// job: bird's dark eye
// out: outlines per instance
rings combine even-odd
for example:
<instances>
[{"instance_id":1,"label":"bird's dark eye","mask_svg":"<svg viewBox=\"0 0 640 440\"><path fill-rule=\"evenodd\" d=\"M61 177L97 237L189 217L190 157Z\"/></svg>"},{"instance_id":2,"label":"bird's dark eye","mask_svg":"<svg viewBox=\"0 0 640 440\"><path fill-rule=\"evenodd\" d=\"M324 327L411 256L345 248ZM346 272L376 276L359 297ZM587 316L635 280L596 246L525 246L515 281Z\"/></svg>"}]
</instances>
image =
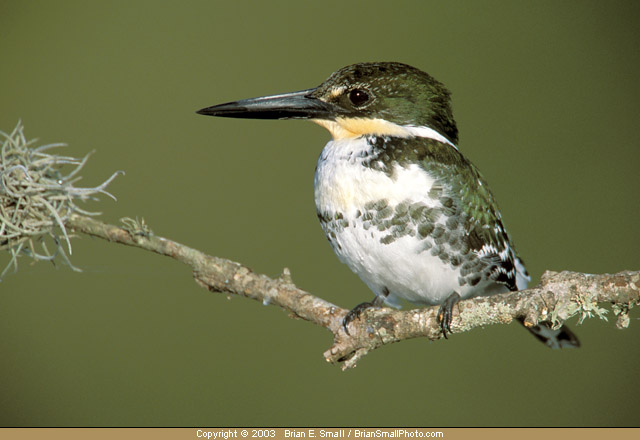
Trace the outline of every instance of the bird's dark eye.
<instances>
[{"instance_id":1,"label":"bird's dark eye","mask_svg":"<svg viewBox=\"0 0 640 440\"><path fill-rule=\"evenodd\" d=\"M358 107L363 105L367 102L368 102L370 98L368 94L364 91L360 89L354 89L349 92L349 99L354 106Z\"/></svg>"}]
</instances>

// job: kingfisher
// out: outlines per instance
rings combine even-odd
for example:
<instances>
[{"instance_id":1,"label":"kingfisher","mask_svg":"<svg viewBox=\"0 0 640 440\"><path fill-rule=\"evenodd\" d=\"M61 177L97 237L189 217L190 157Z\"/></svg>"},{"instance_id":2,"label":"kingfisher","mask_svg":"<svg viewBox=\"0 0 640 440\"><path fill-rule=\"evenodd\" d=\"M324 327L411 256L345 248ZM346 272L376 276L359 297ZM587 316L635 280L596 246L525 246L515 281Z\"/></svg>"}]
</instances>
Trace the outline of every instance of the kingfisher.
<instances>
[{"instance_id":1,"label":"kingfisher","mask_svg":"<svg viewBox=\"0 0 640 440\"><path fill-rule=\"evenodd\" d=\"M400 306L400 299L419 305L439 306L438 317L444 338L451 332L452 308L462 299L526 289L530 277L505 228L495 199L484 177L458 148L458 130L453 116L450 93L444 85L428 74L414 67L396 62L354 63L335 72L318 87L295 92L240 100L200 109L197 113L210 116L263 119L308 119L327 129L332 137L322 151L316 165L314 184L316 210L323 230L334 252L376 294L373 300L359 304L346 315L342 325L348 334L348 325L370 307ZM566 326L554 330L547 321L527 329L551 348L579 347L579 340Z\"/></svg>"}]
</instances>

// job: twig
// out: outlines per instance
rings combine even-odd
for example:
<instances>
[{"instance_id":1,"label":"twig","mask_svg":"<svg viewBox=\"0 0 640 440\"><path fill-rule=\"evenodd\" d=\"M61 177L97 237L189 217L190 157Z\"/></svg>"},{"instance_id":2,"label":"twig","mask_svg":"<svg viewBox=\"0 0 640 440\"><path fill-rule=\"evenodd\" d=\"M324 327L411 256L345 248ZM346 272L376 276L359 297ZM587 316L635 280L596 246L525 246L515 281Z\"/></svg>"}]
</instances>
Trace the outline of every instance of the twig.
<instances>
[{"instance_id":1,"label":"twig","mask_svg":"<svg viewBox=\"0 0 640 440\"><path fill-rule=\"evenodd\" d=\"M126 228L109 225L88 217L72 214L66 221L66 227L71 230L119 243L144 249L168 256L191 266L196 283L212 291L240 295L285 309L294 317L303 319L326 328L334 334L334 345L323 354L326 360L334 364L342 364L343 369L355 367L358 360L372 350L387 344L417 337L424 337L434 340L440 339L442 334L436 318L437 307L400 311L388 308L368 309L359 320L351 322L348 336L342 327L342 321L348 310L337 306L296 287L287 268L278 279L254 273L247 267L232 261L212 256L170 240L152 235L146 226L130 221ZM517 318L525 320L525 325L534 325L540 321L550 321L557 326L573 316L579 316L581 320L595 316L605 319L607 311L598 304L611 303L619 329L629 326L629 310L640 302L640 271L627 271L614 274L585 274L567 271L559 272L546 271L539 285L523 291L461 301L455 310L451 327L452 333L461 333L480 326L510 322Z\"/></svg>"}]
</instances>

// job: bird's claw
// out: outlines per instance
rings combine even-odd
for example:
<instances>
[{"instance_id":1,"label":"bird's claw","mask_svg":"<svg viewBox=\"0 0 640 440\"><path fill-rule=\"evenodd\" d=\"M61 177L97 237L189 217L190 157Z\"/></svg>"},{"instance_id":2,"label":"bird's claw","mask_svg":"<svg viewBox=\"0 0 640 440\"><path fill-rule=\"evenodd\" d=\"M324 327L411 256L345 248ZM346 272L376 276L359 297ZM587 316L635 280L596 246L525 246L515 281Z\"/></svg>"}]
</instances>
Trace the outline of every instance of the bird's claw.
<instances>
[{"instance_id":1,"label":"bird's claw","mask_svg":"<svg viewBox=\"0 0 640 440\"><path fill-rule=\"evenodd\" d=\"M350 335L348 328L349 323L360 318L361 314L366 310L372 308L380 308L382 302L377 300L381 297L376 297L373 301L360 303L347 313L343 319L342 324L344 330L347 335Z\"/></svg>"},{"instance_id":2,"label":"bird's claw","mask_svg":"<svg viewBox=\"0 0 640 440\"><path fill-rule=\"evenodd\" d=\"M450 327L452 319L452 309L461 299L460 295L456 292L454 292L448 296L439 308L437 316L444 338L448 339L447 333L451 334L451 329Z\"/></svg>"}]
</instances>

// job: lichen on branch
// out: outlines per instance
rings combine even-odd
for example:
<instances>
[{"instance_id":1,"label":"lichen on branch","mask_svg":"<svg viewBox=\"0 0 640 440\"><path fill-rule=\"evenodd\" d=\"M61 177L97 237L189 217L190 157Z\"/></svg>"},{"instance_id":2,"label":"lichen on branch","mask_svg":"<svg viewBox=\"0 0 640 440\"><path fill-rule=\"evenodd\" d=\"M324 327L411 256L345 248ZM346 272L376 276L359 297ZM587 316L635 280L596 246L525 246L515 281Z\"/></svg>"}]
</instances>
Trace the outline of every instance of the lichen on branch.
<instances>
[{"instance_id":1,"label":"lichen on branch","mask_svg":"<svg viewBox=\"0 0 640 440\"><path fill-rule=\"evenodd\" d=\"M36 140L29 141L25 138L22 124L18 123L14 130L9 134L0 131L2 145L0 155L0 250L7 250L11 256L9 263L0 275L0 280L11 266L17 271L18 255L26 255L38 260L53 260L58 255L75 270L80 270L72 265L68 257L72 252L71 242L64 224L71 214L78 213L89 216L101 214L84 210L78 206L77 202L95 199L95 195L102 193L114 199L116 198L105 190L109 183L123 171L116 172L100 185L93 187L81 188L73 185L80 179L79 173L86 163L90 154L81 159L49 153L49 150L66 146L58 143L32 147ZM53 244L53 252L48 249L47 240Z\"/></svg>"},{"instance_id":2,"label":"lichen on branch","mask_svg":"<svg viewBox=\"0 0 640 440\"><path fill-rule=\"evenodd\" d=\"M359 319L349 323L349 335L345 332L342 323L348 310L332 304L297 287L293 282L287 268L280 277L274 278L255 273L249 268L239 263L213 256L156 235L139 233L140 227L122 228L79 215L72 215L66 224L71 230L119 243L144 249L173 258L191 267L196 283L210 291L241 296L284 309L293 317L303 319L327 329L333 334L333 345L323 354L326 360L345 369L355 367L358 361L369 352L384 345L422 336L432 340L443 338L437 315L437 307L422 308L404 311L389 308L369 309ZM566 271L560 272L547 272L543 274L540 284L526 290L465 300L454 307L451 331L454 334L493 324L504 324L516 319L523 319L526 325L534 325L541 321L551 321L556 327L576 315L582 319L596 316L606 318L602 304L610 304L617 317L617 327L624 328L629 324L629 310L640 302L640 271L627 271L614 274L586 274Z\"/></svg>"}]
</instances>

